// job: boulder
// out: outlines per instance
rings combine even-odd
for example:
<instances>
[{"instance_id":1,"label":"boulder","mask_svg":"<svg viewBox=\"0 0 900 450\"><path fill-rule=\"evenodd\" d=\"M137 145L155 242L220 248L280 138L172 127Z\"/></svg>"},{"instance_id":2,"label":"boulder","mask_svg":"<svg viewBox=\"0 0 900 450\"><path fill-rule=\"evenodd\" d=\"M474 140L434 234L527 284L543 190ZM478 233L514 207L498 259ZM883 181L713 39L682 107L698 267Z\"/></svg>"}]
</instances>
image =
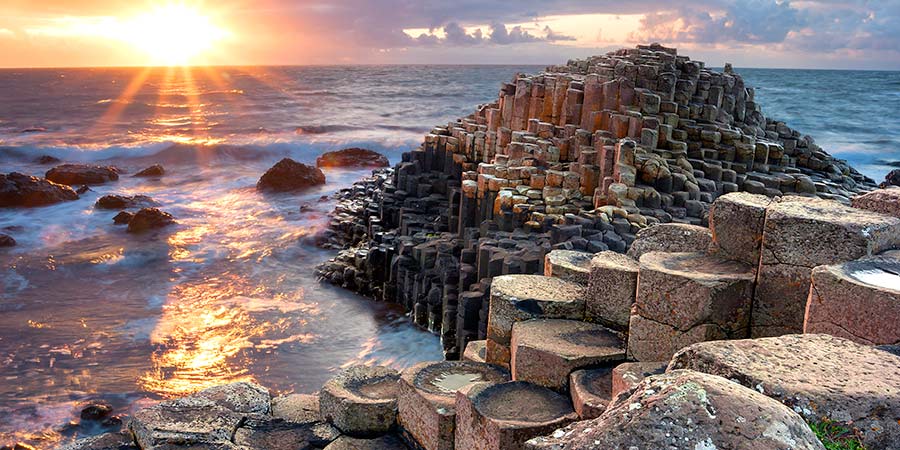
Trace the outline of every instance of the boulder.
<instances>
[{"instance_id":1,"label":"boulder","mask_svg":"<svg viewBox=\"0 0 900 450\"><path fill-rule=\"evenodd\" d=\"M162 165L156 164L141 170L134 175L136 177L160 177L164 175L165 171Z\"/></svg>"},{"instance_id":2,"label":"boulder","mask_svg":"<svg viewBox=\"0 0 900 450\"><path fill-rule=\"evenodd\" d=\"M55 167L46 172L45 176L47 179L56 183L68 185L87 185L102 184L119 179L119 173L117 168L110 166L105 166L81 164L64 164Z\"/></svg>"},{"instance_id":3,"label":"boulder","mask_svg":"<svg viewBox=\"0 0 900 450\"><path fill-rule=\"evenodd\" d=\"M140 450L135 444L133 437L129 432L113 432L85 438L61 446L56 450Z\"/></svg>"},{"instance_id":4,"label":"boulder","mask_svg":"<svg viewBox=\"0 0 900 450\"><path fill-rule=\"evenodd\" d=\"M848 339L867 345L889 345L900 344L900 260L883 257L874 257L833 265L815 267L811 273L811 286L804 319L804 333L824 333Z\"/></svg>"},{"instance_id":5,"label":"boulder","mask_svg":"<svg viewBox=\"0 0 900 450\"><path fill-rule=\"evenodd\" d=\"M766 212L767 207L774 201L767 196L742 192L736 192L727 194L716 199L710 209L709 221L712 238L710 248L710 252L722 258L737 260L756 267L759 263Z\"/></svg>"},{"instance_id":6,"label":"boulder","mask_svg":"<svg viewBox=\"0 0 900 450\"><path fill-rule=\"evenodd\" d=\"M320 169L286 158L278 162L261 177L257 184L257 189L262 191L279 192L291 191L308 188L313 186L325 184L326 179L324 174Z\"/></svg>"},{"instance_id":7,"label":"boulder","mask_svg":"<svg viewBox=\"0 0 900 450\"><path fill-rule=\"evenodd\" d=\"M593 254L585 252L568 250L553 250L545 256L544 269L544 275L554 277L584 285L587 285L590 272L590 264Z\"/></svg>"},{"instance_id":8,"label":"boulder","mask_svg":"<svg viewBox=\"0 0 900 450\"><path fill-rule=\"evenodd\" d=\"M162 211L156 208L142 208L129 219L127 231L131 233L139 233L161 228L171 225L175 223L174 217L170 214Z\"/></svg>"},{"instance_id":9,"label":"boulder","mask_svg":"<svg viewBox=\"0 0 900 450\"><path fill-rule=\"evenodd\" d=\"M889 188L893 186L900 186L900 169L893 169L886 175L885 180L878 186L881 188Z\"/></svg>"},{"instance_id":10,"label":"boulder","mask_svg":"<svg viewBox=\"0 0 900 450\"><path fill-rule=\"evenodd\" d=\"M567 398L548 389L525 382L514 381L500 384L488 383L476 383L459 390L456 395L457 422L455 447L459 449L476 450L520 450L526 441L534 437L550 432L571 422L578 418Z\"/></svg>"},{"instance_id":11,"label":"boulder","mask_svg":"<svg viewBox=\"0 0 900 450\"><path fill-rule=\"evenodd\" d=\"M744 338L749 336L751 307L755 277L753 268L740 262L723 259L701 253L674 253L652 252L641 256L637 294L630 321L628 340L628 358L640 361L657 361L669 359L677 350L694 343L710 340Z\"/></svg>"},{"instance_id":12,"label":"boulder","mask_svg":"<svg viewBox=\"0 0 900 450\"><path fill-rule=\"evenodd\" d=\"M574 423L547 436L529 440L525 448L531 450L645 449L726 449L759 450L785 449L798 450L824 450L824 447L801 417L783 405L757 392L721 377L685 370L677 370L665 374L648 377L631 390L618 396L604 413L596 419Z\"/></svg>"},{"instance_id":13,"label":"boulder","mask_svg":"<svg viewBox=\"0 0 900 450\"><path fill-rule=\"evenodd\" d=\"M697 344L684 349L673 357L668 370L689 369L721 376L734 381L782 402L811 422L830 420L845 425L859 433L867 450L894 449L900 438L900 359L890 353L825 334L808 334L741 340L709 342Z\"/></svg>"},{"instance_id":14,"label":"boulder","mask_svg":"<svg viewBox=\"0 0 900 450\"><path fill-rule=\"evenodd\" d=\"M619 393L627 391L634 387L644 379L650 376L664 373L668 364L668 361L657 362L650 361L646 362L628 362L618 365L612 370L611 379L611 395L614 399Z\"/></svg>"},{"instance_id":15,"label":"boulder","mask_svg":"<svg viewBox=\"0 0 900 450\"><path fill-rule=\"evenodd\" d=\"M320 416L319 399L318 395L300 394L290 394L271 399L272 417L295 423L307 423L319 421Z\"/></svg>"},{"instance_id":16,"label":"boulder","mask_svg":"<svg viewBox=\"0 0 900 450\"><path fill-rule=\"evenodd\" d=\"M857 208L897 217L900 217L900 186L876 190L860 195L856 196L851 199L851 206Z\"/></svg>"},{"instance_id":17,"label":"boulder","mask_svg":"<svg viewBox=\"0 0 900 450\"><path fill-rule=\"evenodd\" d=\"M874 255L884 250L900 247L900 218L854 208L832 201L799 197L784 197L781 201L773 203L767 210L757 285L753 305L751 337L763 337L802 332L804 317L810 286L810 276L813 268L820 265L830 265Z\"/></svg>"},{"instance_id":18,"label":"boulder","mask_svg":"<svg viewBox=\"0 0 900 450\"><path fill-rule=\"evenodd\" d=\"M328 445L324 450L408 450L401 439L394 435L386 435L380 437L368 439L355 438L348 436L342 436L337 439Z\"/></svg>"},{"instance_id":19,"label":"boulder","mask_svg":"<svg viewBox=\"0 0 900 450\"><path fill-rule=\"evenodd\" d=\"M247 418L235 432L234 437L235 448L242 450L289 450L322 448L328 445L340 436L340 432L334 427L324 422L298 423L264 417L253 416Z\"/></svg>"},{"instance_id":20,"label":"boulder","mask_svg":"<svg viewBox=\"0 0 900 450\"><path fill-rule=\"evenodd\" d=\"M118 213L113 218L114 223L122 225L123 224L127 225L131 221L135 214L130 212L122 211Z\"/></svg>"},{"instance_id":21,"label":"boulder","mask_svg":"<svg viewBox=\"0 0 900 450\"><path fill-rule=\"evenodd\" d=\"M320 392L319 405L322 418L332 424L345 434L360 437L368 437L384 434L391 430L396 422L397 410L397 396L399 373L391 368L378 366L351 366L324 384Z\"/></svg>"},{"instance_id":22,"label":"boulder","mask_svg":"<svg viewBox=\"0 0 900 450\"><path fill-rule=\"evenodd\" d=\"M48 205L65 201L78 200L78 194L68 186L58 184L47 180L14 172L7 174L0 174L0 207L30 207Z\"/></svg>"},{"instance_id":23,"label":"boulder","mask_svg":"<svg viewBox=\"0 0 900 450\"><path fill-rule=\"evenodd\" d=\"M80 417L82 420L99 421L111 416L113 410L110 405L103 403L96 403L85 406L80 413Z\"/></svg>"},{"instance_id":24,"label":"boulder","mask_svg":"<svg viewBox=\"0 0 900 450\"><path fill-rule=\"evenodd\" d=\"M319 156L316 161L316 167L385 167L389 166L389 162L388 158L381 154L371 150L359 148L347 148L342 150L327 152Z\"/></svg>"},{"instance_id":25,"label":"boulder","mask_svg":"<svg viewBox=\"0 0 900 450\"><path fill-rule=\"evenodd\" d=\"M603 324L611 328L622 331L627 330L630 317L630 313L636 294L639 265L638 261L626 255L611 251L602 251L593 257L590 264L590 273L585 304L585 319L591 321Z\"/></svg>"},{"instance_id":26,"label":"boulder","mask_svg":"<svg viewBox=\"0 0 900 450\"><path fill-rule=\"evenodd\" d=\"M580 319L584 318L584 286L557 278L535 275L504 275L493 278L491 286L487 330L487 346L486 359L488 363L508 366L510 355L509 349L512 327L515 322L538 318L553 318Z\"/></svg>"},{"instance_id":27,"label":"boulder","mask_svg":"<svg viewBox=\"0 0 900 450\"><path fill-rule=\"evenodd\" d=\"M128 196L124 195L111 194L100 197L95 204L95 208L106 209L121 209L132 208L140 206L154 206L158 204L150 197L143 195Z\"/></svg>"},{"instance_id":28,"label":"boulder","mask_svg":"<svg viewBox=\"0 0 900 450\"><path fill-rule=\"evenodd\" d=\"M612 398L612 368L600 368L598 369L590 369L576 370L570 374L569 385L570 393L573 406L580 419L585 420L593 419L600 416L606 409Z\"/></svg>"},{"instance_id":29,"label":"boulder","mask_svg":"<svg viewBox=\"0 0 900 450\"><path fill-rule=\"evenodd\" d=\"M456 392L466 386L477 382L500 383L510 380L508 372L498 366L464 361L423 362L402 371L399 385L398 406L398 421L406 436L426 450L450 450L454 449Z\"/></svg>"},{"instance_id":30,"label":"boulder","mask_svg":"<svg viewBox=\"0 0 900 450\"><path fill-rule=\"evenodd\" d=\"M706 252L711 242L711 233L709 229L700 226L676 223L662 223L642 229L637 233L636 238L626 254L635 259L639 259L643 254L654 251L665 252Z\"/></svg>"},{"instance_id":31,"label":"boulder","mask_svg":"<svg viewBox=\"0 0 900 450\"><path fill-rule=\"evenodd\" d=\"M17 243L14 238L6 234L0 233L0 248L7 247L13 247L17 245Z\"/></svg>"},{"instance_id":32,"label":"boulder","mask_svg":"<svg viewBox=\"0 0 900 450\"><path fill-rule=\"evenodd\" d=\"M486 354L486 340L477 340L473 341L470 341L466 346L462 359L468 361L484 363Z\"/></svg>"},{"instance_id":33,"label":"boulder","mask_svg":"<svg viewBox=\"0 0 900 450\"><path fill-rule=\"evenodd\" d=\"M606 365L613 365L625 359L625 344L617 334L599 325L582 321L555 319L534 319L513 324L511 344L511 373L514 381L524 381L559 391L568 391L569 374L576 369Z\"/></svg>"}]
</instances>

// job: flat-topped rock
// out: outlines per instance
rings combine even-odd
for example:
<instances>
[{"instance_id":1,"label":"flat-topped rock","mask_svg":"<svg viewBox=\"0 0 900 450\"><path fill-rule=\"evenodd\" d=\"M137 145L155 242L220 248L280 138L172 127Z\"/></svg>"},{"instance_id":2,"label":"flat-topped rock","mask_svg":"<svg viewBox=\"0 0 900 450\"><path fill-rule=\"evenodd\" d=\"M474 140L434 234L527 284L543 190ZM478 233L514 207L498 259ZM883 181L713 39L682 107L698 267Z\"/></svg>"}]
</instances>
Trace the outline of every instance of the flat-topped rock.
<instances>
[{"instance_id":1,"label":"flat-topped rock","mask_svg":"<svg viewBox=\"0 0 900 450\"><path fill-rule=\"evenodd\" d=\"M590 267L590 273L585 304L585 319L594 322L600 323L614 329L623 331L628 329L630 313L636 294L639 265L638 261L626 255L611 251L604 251L596 254L591 260Z\"/></svg>"},{"instance_id":2,"label":"flat-topped rock","mask_svg":"<svg viewBox=\"0 0 900 450\"><path fill-rule=\"evenodd\" d=\"M710 252L725 259L734 259L756 267L759 262L766 213L766 209L774 200L767 196L742 192L734 192L717 198L710 208L709 222L712 235Z\"/></svg>"},{"instance_id":3,"label":"flat-topped rock","mask_svg":"<svg viewBox=\"0 0 900 450\"><path fill-rule=\"evenodd\" d=\"M65 164L54 167L46 172L45 177L52 182L67 185L86 185L101 184L112 181L118 180L119 176L118 169L111 166L105 166L81 164Z\"/></svg>"},{"instance_id":4,"label":"flat-topped rock","mask_svg":"<svg viewBox=\"0 0 900 450\"><path fill-rule=\"evenodd\" d=\"M900 187L893 187L891 188L875 190L861 195L856 196L851 199L851 206L855 208L871 211L896 217L900 217Z\"/></svg>"},{"instance_id":5,"label":"flat-topped rock","mask_svg":"<svg viewBox=\"0 0 900 450\"><path fill-rule=\"evenodd\" d=\"M500 384L484 383L476 383L458 391L456 397L457 422L456 437L456 448L476 450L512 450L521 449L526 441L534 437L550 432L571 422L578 418L567 398L546 388L524 382L514 381Z\"/></svg>"},{"instance_id":6,"label":"flat-topped rock","mask_svg":"<svg viewBox=\"0 0 900 450\"><path fill-rule=\"evenodd\" d=\"M81 439L58 447L57 450L140 450L134 443L133 436L127 432L112 432Z\"/></svg>"},{"instance_id":7,"label":"flat-topped rock","mask_svg":"<svg viewBox=\"0 0 900 450\"><path fill-rule=\"evenodd\" d=\"M454 448L455 423L455 393L464 387L477 382L498 383L509 381L509 373L502 368L495 365L477 363L465 361L423 362L402 371L399 385L398 406L399 410L398 421L407 437L413 440L425 450L450 450Z\"/></svg>"},{"instance_id":8,"label":"flat-topped rock","mask_svg":"<svg viewBox=\"0 0 900 450\"><path fill-rule=\"evenodd\" d=\"M187 397L161 403L155 406L137 411L129 423L129 429L133 433L135 441L140 448L146 450L167 449L169 444L176 442L186 445L230 445L236 431L246 416L226 408L214 401L204 397Z\"/></svg>"},{"instance_id":9,"label":"flat-topped rock","mask_svg":"<svg viewBox=\"0 0 900 450\"><path fill-rule=\"evenodd\" d=\"M621 393L628 391L645 379L647 377L664 373L668 365L668 361L649 361L645 362L629 362L623 363L617 366L612 370L611 379L612 386L611 397L614 398Z\"/></svg>"},{"instance_id":10,"label":"flat-topped rock","mask_svg":"<svg viewBox=\"0 0 900 450\"><path fill-rule=\"evenodd\" d=\"M268 390L264 387L255 383L247 382L237 382L235 383L226 384L211 387L193 394L193 397L203 398L211 400L228 409L235 412L245 414L269 414L271 410L271 396Z\"/></svg>"},{"instance_id":11,"label":"flat-topped rock","mask_svg":"<svg viewBox=\"0 0 900 450\"><path fill-rule=\"evenodd\" d=\"M346 369L326 383L320 391L319 406L322 418L335 426L344 434L361 437L374 436L386 433L394 426L396 419L399 372L391 368L379 366L353 366Z\"/></svg>"},{"instance_id":12,"label":"flat-topped rock","mask_svg":"<svg viewBox=\"0 0 900 450\"><path fill-rule=\"evenodd\" d=\"M486 362L486 340L477 340L471 341L466 345L463 356L463 360L482 363Z\"/></svg>"},{"instance_id":13,"label":"flat-topped rock","mask_svg":"<svg viewBox=\"0 0 900 450\"><path fill-rule=\"evenodd\" d=\"M301 394L290 394L271 399L272 416L289 422L300 423L308 423L320 420L319 395Z\"/></svg>"},{"instance_id":14,"label":"flat-topped rock","mask_svg":"<svg viewBox=\"0 0 900 450\"><path fill-rule=\"evenodd\" d=\"M322 422L302 423L290 422L269 417L252 416L247 418L235 432L233 440L237 450L288 450L314 448L322 448L328 445L340 436L340 432L330 424Z\"/></svg>"},{"instance_id":15,"label":"flat-topped rock","mask_svg":"<svg viewBox=\"0 0 900 450\"><path fill-rule=\"evenodd\" d=\"M407 450L401 439L393 435L387 435L369 439L354 438L349 436L342 436L326 446L324 450Z\"/></svg>"},{"instance_id":16,"label":"flat-topped rock","mask_svg":"<svg viewBox=\"0 0 900 450\"><path fill-rule=\"evenodd\" d=\"M600 368L598 369L590 369L576 370L570 374L569 383L570 394L573 406L580 419L585 420L593 419L600 416L606 409L612 398L612 368Z\"/></svg>"},{"instance_id":17,"label":"flat-topped rock","mask_svg":"<svg viewBox=\"0 0 900 450\"><path fill-rule=\"evenodd\" d=\"M721 376L747 386L787 405L810 421L830 420L844 424L860 432L867 449L893 449L900 438L900 359L890 353L844 339L822 334L809 334L742 340L709 342L697 344L684 349L673 357L668 369L691 369Z\"/></svg>"},{"instance_id":18,"label":"flat-topped rock","mask_svg":"<svg viewBox=\"0 0 900 450\"><path fill-rule=\"evenodd\" d=\"M800 450L825 450L823 446L800 416L778 402L759 393L723 378L693 371L678 370L645 379L628 393L617 397L604 414L596 419L574 423L547 436L529 440L525 448L531 450L646 449L726 449L759 450L785 449Z\"/></svg>"},{"instance_id":19,"label":"flat-topped rock","mask_svg":"<svg viewBox=\"0 0 900 450\"><path fill-rule=\"evenodd\" d=\"M487 331L487 349L486 358L488 363L504 365L508 365L510 356L509 349L512 326L515 322L537 318L551 318L582 319L584 315L584 286L557 278L537 275L505 275L496 277L492 280Z\"/></svg>"},{"instance_id":20,"label":"flat-topped rock","mask_svg":"<svg viewBox=\"0 0 900 450\"><path fill-rule=\"evenodd\" d=\"M567 390L570 373L577 369L615 363L625 359L625 344L616 333L600 325L581 321L557 319L535 319L513 324L511 347L512 351L511 372L514 380L525 381L559 391Z\"/></svg>"},{"instance_id":21,"label":"flat-topped rock","mask_svg":"<svg viewBox=\"0 0 900 450\"><path fill-rule=\"evenodd\" d=\"M652 252L643 255L640 260L640 270L636 300L630 320L628 343L629 357L639 361L655 361L666 360L678 350L693 343L710 340L743 338L748 336L754 280L753 268L742 263L700 253L674 253Z\"/></svg>"},{"instance_id":22,"label":"flat-topped rock","mask_svg":"<svg viewBox=\"0 0 900 450\"><path fill-rule=\"evenodd\" d=\"M804 322L804 333L824 333L845 338L867 345L887 345L900 344L900 260L884 257L874 257L833 265L816 267L811 273L811 284Z\"/></svg>"},{"instance_id":23,"label":"flat-topped rock","mask_svg":"<svg viewBox=\"0 0 900 450\"><path fill-rule=\"evenodd\" d=\"M585 252L568 250L553 250L545 256L544 269L544 275L555 277L585 285L587 284L590 272L590 264L593 254Z\"/></svg>"},{"instance_id":24,"label":"flat-topped rock","mask_svg":"<svg viewBox=\"0 0 900 450\"><path fill-rule=\"evenodd\" d=\"M753 308L752 337L760 337L802 332L805 309L809 292L811 271L815 266L835 264L874 255L884 250L900 247L900 218L893 217L849 207L837 202L799 197L786 197L768 207L765 225L757 285Z\"/></svg>"},{"instance_id":25,"label":"flat-topped rock","mask_svg":"<svg viewBox=\"0 0 900 450\"><path fill-rule=\"evenodd\" d=\"M644 228L637 233L636 238L627 252L628 256L638 260L645 253L657 251L662 252L705 252L709 247L711 240L711 233L708 228L700 226L675 223L663 223Z\"/></svg>"}]
</instances>

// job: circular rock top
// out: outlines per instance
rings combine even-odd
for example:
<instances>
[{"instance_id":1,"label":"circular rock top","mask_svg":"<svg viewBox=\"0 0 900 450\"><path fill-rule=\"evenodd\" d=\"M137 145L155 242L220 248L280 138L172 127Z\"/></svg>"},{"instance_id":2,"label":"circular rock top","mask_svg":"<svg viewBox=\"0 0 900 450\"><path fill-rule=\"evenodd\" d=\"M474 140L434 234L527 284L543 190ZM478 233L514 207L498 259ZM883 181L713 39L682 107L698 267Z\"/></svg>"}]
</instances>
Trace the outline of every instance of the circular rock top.
<instances>
[{"instance_id":1,"label":"circular rock top","mask_svg":"<svg viewBox=\"0 0 900 450\"><path fill-rule=\"evenodd\" d=\"M680 253L650 252L640 257L640 265L645 268L687 278L704 281L743 280L754 280L755 276L752 267L737 261L728 260L700 253Z\"/></svg>"},{"instance_id":2,"label":"circular rock top","mask_svg":"<svg viewBox=\"0 0 900 450\"><path fill-rule=\"evenodd\" d=\"M514 381L489 386L479 392L473 400L476 410L484 417L496 420L535 424L555 421L573 413L573 409L569 399L547 388L520 381Z\"/></svg>"},{"instance_id":3,"label":"circular rock top","mask_svg":"<svg viewBox=\"0 0 900 450\"><path fill-rule=\"evenodd\" d=\"M470 384L478 382L492 382L497 383L507 381L509 376L502 368L492 365L467 361L444 361L428 364L420 367L413 377L413 385L418 389L434 395L450 398L461 388Z\"/></svg>"},{"instance_id":4,"label":"circular rock top","mask_svg":"<svg viewBox=\"0 0 900 450\"><path fill-rule=\"evenodd\" d=\"M592 323L574 320L556 319L536 319L515 323L513 331L517 344L549 351L555 354L570 356L607 355L613 356L624 354L625 344L618 335L602 326Z\"/></svg>"},{"instance_id":5,"label":"circular rock top","mask_svg":"<svg viewBox=\"0 0 900 450\"><path fill-rule=\"evenodd\" d=\"M351 366L338 375L325 383L322 389L339 398L352 398L356 402L376 403L381 402L391 402L397 399L399 374L396 370L381 366Z\"/></svg>"},{"instance_id":6,"label":"circular rock top","mask_svg":"<svg viewBox=\"0 0 900 450\"><path fill-rule=\"evenodd\" d=\"M834 266L829 266L829 270L840 278L850 279L849 281L872 287L894 291L900 293L900 260L889 258L876 258L878 257L852 261Z\"/></svg>"},{"instance_id":7,"label":"circular rock top","mask_svg":"<svg viewBox=\"0 0 900 450\"><path fill-rule=\"evenodd\" d=\"M522 300L533 300L551 302L577 302L584 298L584 289L581 285L556 278L537 275L505 275L494 278L491 285L491 294L504 296Z\"/></svg>"}]
</instances>

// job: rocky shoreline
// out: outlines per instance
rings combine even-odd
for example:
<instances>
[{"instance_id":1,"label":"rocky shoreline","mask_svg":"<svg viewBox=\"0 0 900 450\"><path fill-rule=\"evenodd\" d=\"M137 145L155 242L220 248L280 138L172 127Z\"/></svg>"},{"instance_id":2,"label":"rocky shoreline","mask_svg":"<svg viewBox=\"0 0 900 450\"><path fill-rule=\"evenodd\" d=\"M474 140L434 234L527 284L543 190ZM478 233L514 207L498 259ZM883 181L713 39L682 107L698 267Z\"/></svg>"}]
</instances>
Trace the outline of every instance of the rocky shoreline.
<instances>
[{"instance_id":1,"label":"rocky shoreline","mask_svg":"<svg viewBox=\"0 0 900 450\"><path fill-rule=\"evenodd\" d=\"M382 169L340 193L329 229L318 237L320 246L341 249L337 257L317 268L323 280L380 300L402 304L416 323L440 335L447 360L422 363L399 372L383 367L349 367L326 384L318 394L273 397L265 388L248 382L221 386L137 412L123 432L75 442L64 449L294 449L517 449L660 448L825 449L825 444L873 450L900 448L900 210L900 188L884 189L819 148L811 138L763 116L752 92L729 66L721 74L657 44L577 61L502 85L499 101L479 107L474 114L433 131L394 168Z\"/></svg>"}]
</instances>

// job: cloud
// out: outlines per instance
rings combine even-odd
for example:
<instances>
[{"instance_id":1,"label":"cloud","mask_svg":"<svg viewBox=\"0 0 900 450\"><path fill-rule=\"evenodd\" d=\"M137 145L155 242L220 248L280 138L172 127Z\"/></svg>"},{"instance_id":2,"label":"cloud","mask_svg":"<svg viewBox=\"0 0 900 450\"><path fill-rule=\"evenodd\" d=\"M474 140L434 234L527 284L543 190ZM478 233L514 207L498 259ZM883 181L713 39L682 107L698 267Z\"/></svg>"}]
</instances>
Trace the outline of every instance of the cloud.
<instances>
[{"instance_id":1,"label":"cloud","mask_svg":"<svg viewBox=\"0 0 900 450\"><path fill-rule=\"evenodd\" d=\"M546 36L546 40L551 42L562 41L575 41L578 39L573 36L558 33L551 29L549 25L544 27L544 31ZM599 34L599 30L597 35L599 41L600 32Z\"/></svg>"}]
</instances>

